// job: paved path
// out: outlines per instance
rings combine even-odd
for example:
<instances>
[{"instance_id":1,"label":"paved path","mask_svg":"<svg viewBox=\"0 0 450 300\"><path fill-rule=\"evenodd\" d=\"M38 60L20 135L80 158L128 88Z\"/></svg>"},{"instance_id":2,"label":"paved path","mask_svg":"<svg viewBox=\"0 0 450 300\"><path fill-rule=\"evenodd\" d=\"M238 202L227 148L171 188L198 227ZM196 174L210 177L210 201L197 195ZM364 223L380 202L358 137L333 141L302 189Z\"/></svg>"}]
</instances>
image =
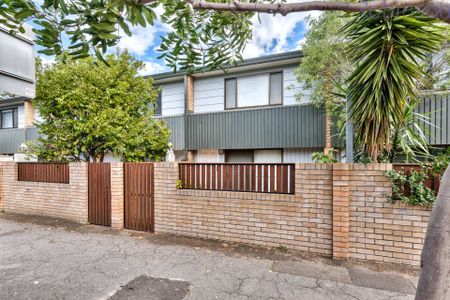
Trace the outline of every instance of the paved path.
<instances>
[{"instance_id":1,"label":"paved path","mask_svg":"<svg viewBox=\"0 0 450 300\"><path fill-rule=\"evenodd\" d=\"M29 223L0 214L0 299L109 299L178 299L364 299L413 299L416 279L393 273L380 273L361 267L343 267L298 259L294 261L288 259L276 260L207 248L161 242L158 236L139 235L131 236L126 232L117 233L94 226L59 226Z\"/></svg>"}]
</instances>

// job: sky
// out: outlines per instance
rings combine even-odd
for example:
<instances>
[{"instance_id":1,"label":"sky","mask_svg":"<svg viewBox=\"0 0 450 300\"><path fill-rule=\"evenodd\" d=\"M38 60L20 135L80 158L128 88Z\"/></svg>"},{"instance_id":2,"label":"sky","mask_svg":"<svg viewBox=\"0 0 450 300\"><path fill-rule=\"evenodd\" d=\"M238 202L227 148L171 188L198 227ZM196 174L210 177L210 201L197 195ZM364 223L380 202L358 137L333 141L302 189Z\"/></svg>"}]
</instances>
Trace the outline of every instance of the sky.
<instances>
[{"instance_id":1,"label":"sky","mask_svg":"<svg viewBox=\"0 0 450 300\"><path fill-rule=\"evenodd\" d=\"M265 14L261 14L259 20L257 14L253 18L253 38L248 43L243 54L244 59L296 50L300 49L302 43L305 39L305 34L307 30L307 23L305 19L308 15L316 18L321 12L313 11L314 12L297 13L289 14L286 16ZM159 22L155 22L155 26L149 26L145 28L139 27L131 27L132 36L128 36L123 33L119 33L121 37L118 47L122 49L126 49L138 59L144 62L145 67L140 73L140 75L148 75L171 71L165 64L163 60L156 58L161 54L155 50L159 48L161 37L165 35L171 29L166 24ZM51 62L52 58L39 55L43 58L44 62ZM163 12L157 10L157 16Z\"/></svg>"},{"instance_id":2,"label":"sky","mask_svg":"<svg viewBox=\"0 0 450 300\"><path fill-rule=\"evenodd\" d=\"M284 17L280 15L261 14L259 20L256 15L252 18L253 24L253 38L247 45L243 54L244 59L254 57L291 51L300 49L302 43L307 29L307 23L305 18L309 15L316 17L321 13L317 12L309 12L307 13L300 13L290 14ZM161 54L155 50L159 47L161 39L160 36L164 36L170 29L164 24L157 22L154 27L149 27L145 28L139 27L132 28L132 37L123 36L118 46L123 49L125 48L135 56L145 63L145 68L140 75L147 75L170 71L165 65L163 60L156 59Z\"/></svg>"}]
</instances>

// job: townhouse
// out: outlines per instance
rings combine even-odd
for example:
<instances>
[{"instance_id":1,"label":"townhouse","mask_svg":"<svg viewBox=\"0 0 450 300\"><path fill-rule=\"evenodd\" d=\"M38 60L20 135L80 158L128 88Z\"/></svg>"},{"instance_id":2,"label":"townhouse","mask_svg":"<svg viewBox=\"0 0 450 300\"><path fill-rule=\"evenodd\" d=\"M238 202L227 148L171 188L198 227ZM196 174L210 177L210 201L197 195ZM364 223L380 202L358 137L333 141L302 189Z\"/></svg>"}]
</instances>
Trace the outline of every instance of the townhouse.
<instances>
[{"instance_id":1,"label":"townhouse","mask_svg":"<svg viewBox=\"0 0 450 300\"><path fill-rule=\"evenodd\" d=\"M161 88L160 97L157 104L156 114L167 121L172 131L172 142L176 160L185 160L199 162L310 162L312 153L323 150L325 146L325 115L323 110L313 106L308 99L309 91L304 89L295 77L295 70L299 63L302 55L300 51L285 53L249 59L223 70L206 71L202 70L189 75L182 72L175 73L171 72L153 75L155 85ZM303 97L297 97L301 93Z\"/></svg>"}]
</instances>

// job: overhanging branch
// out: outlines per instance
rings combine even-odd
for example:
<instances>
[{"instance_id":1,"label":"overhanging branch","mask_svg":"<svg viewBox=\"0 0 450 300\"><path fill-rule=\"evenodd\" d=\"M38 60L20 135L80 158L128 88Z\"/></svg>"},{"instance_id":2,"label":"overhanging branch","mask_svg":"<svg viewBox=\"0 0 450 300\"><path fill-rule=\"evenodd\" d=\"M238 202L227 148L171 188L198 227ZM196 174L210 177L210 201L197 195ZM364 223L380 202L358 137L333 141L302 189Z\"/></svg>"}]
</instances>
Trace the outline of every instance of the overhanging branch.
<instances>
[{"instance_id":1,"label":"overhanging branch","mask_svg":"<svg viewBox=\"0 0 450 300\"><path fill-rule=\"evenodd\" d=\"M357 2L314 1L295 3L278 3L274 4L266 3L253 3L241 2L237 0L226 3L195 0L186 0L195 9L199 9L220 11L243 12L254 12L276 14L286 15L290 13L310 11L314 10L327 11L362 12L380 9L397 9L411 7L415 7L419 9L429 16L442 20L450 24L450 0L380 0ZM141 0L144 2L148 2L152 0Z\"/></svg>"}]
</instances>

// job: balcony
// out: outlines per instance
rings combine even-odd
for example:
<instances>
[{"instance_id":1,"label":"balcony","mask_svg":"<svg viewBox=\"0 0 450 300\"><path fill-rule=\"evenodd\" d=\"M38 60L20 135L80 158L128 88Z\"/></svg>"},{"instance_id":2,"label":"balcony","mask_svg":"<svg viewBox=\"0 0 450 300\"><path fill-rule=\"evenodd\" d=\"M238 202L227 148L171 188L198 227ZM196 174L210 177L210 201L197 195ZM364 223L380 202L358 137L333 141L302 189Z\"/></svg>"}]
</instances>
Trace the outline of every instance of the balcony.
<instances>
[{"instance_id":1,"label":"balcony","mask_svg":"<svg viewBox=\"0 0 450 300\"><path fill-rule=\"evenodd\" d=\"M296 105L294 106L283 106L267 108L249 109L217 112L197 114L192 114L185 116L167 117L161 118L166 121L172 132L172 141L175 150L188 149L192 150L199 149L235 149L276 148L313 148L324 147L325 139L325 116L323 111L310 105Z\"/></svg>"},{"instance_id":2,"label":"balcony","mask_svg":"<svg viewBox=\"0 0 450 300\"><path fill-rule=\"evenodd\" d=\"M18 128L4 129L0 129L0 154L12 154L17 153L18 148L26 141L31 140L36 140L38 136L37 129L38 128L32 127L28 128Z\"/></svg>"}]
</instances>

